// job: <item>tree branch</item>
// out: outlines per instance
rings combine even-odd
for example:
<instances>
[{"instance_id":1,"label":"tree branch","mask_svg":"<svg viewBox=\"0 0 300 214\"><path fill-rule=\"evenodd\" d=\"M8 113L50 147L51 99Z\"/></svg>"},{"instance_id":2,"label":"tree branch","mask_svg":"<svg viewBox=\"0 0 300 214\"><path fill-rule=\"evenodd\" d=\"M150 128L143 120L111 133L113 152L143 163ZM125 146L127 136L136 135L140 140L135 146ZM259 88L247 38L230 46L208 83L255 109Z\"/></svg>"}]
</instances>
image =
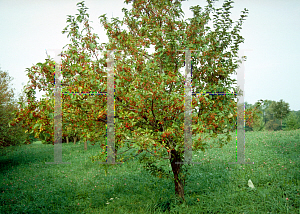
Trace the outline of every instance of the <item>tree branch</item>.
<instances>
[{"instance_id":1,"label":"tree branch","mask_svg":"<svg viewBox=\"0 0 300 214\"><path fill-rule=\"evenodd\" d=\"M161 157L157 155L155 155L155 154L151 152L146 149L144 150L151 154L157 157L164 159L171 159L171 152L169 152L169 157Z\"/></svg>"}]
</instances>

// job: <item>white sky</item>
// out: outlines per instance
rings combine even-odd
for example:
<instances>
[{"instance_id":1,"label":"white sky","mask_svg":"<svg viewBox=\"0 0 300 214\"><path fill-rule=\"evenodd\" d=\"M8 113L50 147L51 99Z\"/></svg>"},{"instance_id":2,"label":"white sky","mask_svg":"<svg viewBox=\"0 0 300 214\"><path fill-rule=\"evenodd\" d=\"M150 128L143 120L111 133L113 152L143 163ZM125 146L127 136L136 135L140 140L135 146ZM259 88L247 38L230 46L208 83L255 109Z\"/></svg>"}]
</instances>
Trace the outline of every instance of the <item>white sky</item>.
<instances>
[{"instance_id":1,"label":"white sky","mask_svg":"<svg viewBox=\"0 0 300 214\"><path fill-rule=\"evenodd\" d=\"M240 49L250 49L254 51L246 51L247 60L244 64L245 68L245 101L252 104L261 99L266 99L278 101L282 99L290 104L290 110L300 110L300 101L297 95L300 90L299 58L300 36L300 0L238 0L232 4L231 17L234 23L240 18L241 12L245 7L250 11L244 22L240 34L245 38L245 42L240 45ZM39 62L44 62L47 57L44 49L60 49L71 42L66 34L61 33L66 25L67 15L75 16L78 8L76 4L81 0L12 0L0 1L0 69L8 72L10 76L14 78L12 82L16 96L20 93L29 80L26 74L26 69ZM95 29L91 32L98 34L101 43L109 42L104 29L100 24L98 17L106 12L109 22L112 16L123 20L122 8L131 9L132 3L126 5L123 0L86 0L85 5L88 9L90 24ZM199 5L203 8L207 5L206 0L189 0L182 3L182 8L185 14L184 19L191 18L193 14L189 7ZM214 4L216 8L222 7L223 0ZM37 97L41 98L42 94L37 91ZM208 25L212 28L212 24Z\"/></svg>"}]
</instances>

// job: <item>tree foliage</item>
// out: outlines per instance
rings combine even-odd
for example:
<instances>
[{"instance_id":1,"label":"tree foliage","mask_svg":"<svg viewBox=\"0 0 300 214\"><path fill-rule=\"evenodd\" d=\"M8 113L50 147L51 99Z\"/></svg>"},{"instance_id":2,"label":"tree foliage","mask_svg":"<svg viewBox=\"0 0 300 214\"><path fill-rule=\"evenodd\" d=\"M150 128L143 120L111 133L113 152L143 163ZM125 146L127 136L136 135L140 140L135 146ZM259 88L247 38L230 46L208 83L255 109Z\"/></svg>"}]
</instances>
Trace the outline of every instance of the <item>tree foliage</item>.
<instances>
[{"instance_id":1,"label":"tree foliage","mask_svg":"<svg viewBox=\"0 0 300 214\"><path fill-rule=\"evenodd\" d=\"M246 102L245 103L245 110L247 110L245 113L245 118L246 122L245 127L245 131L259 131L263 129L263 122L262 117L263 113L261 109L261 105L263 105L264 101L262 99L258 101L253 105Z\"/></svg>"},{"instance_id":2,"label":"tree foliage","mask_svg":"<svg viewBox=\"0 0 300 214\"><path fill-rule=\"evenodd\" d=\"M261 115L256 119L258 119L256 123L257 123L257 130L267 130L269 131L276 130L279 128L279 124L277 119L274 116L273 107L272 103L276 102L275 101L269 100L264 100L264 102L258 108L258 109L260 113L259 115ZM264 128L261 128L262 127Z\"/></svg>"},{"instance_id":3,"label":"tree foliage","mask_svg":"<svg viewBox=\"0 0 300 214\"><path fill-rule=\"evenodd\" d=\"M294 112L290 112L287 117L285 123L286 121L286 126L285 130L295 130L300 128L300 121L299 123L300 119L299 116Z\"/></svg>"},{"instance_id":4,"label":"tree foliage","mask_svg":"<svg viewBox=\"0 0 300 214\"><path fill-rule=\"evenodd\" d=\"M257 102L253 105L246 102L245 104L245 108L249 110L251 109L253 111L247 111L246 114L246 131L259 131L266 130L270 131L283 130L281 129L288 130L283 127L288 123L286 123L288 115L290 114L289 104L285 102L282 99L278 102L270 100L265 100L261 103ZM293 122L294 119L292 115L292 117L291 116Z\"/></svg>"},{"instance_id":5,"label":"tree foliage","mask_svg":"<svg viewBox=\"0 0 300 214\"><path fill-rule=\"evenodd\" d=\"M26 139L28 138L24 132L24 131L20 124L10 123L14 118L14 113L18 110L18 106L14 96L14 92L12 88L10 88L10 84L13 78L9 76L8 72L0 70L0 147L2 148L10 146L14 146L19 145L25 142L27 143Z\"/></svg>"},{"instance_id":6,"label":"tree foliage","mask_svg":"<svg viewBox=\"0 0 300 214\"><path fill-rule=\"evenodd\" d=\"M280 120L280 127L282 130L282 120L286 118L289 113L290 113L289 104L285 102L282 99L278 102L274 103L272 107L273 107L274 116L275 118Z\"/></svg>"}]
</instances>

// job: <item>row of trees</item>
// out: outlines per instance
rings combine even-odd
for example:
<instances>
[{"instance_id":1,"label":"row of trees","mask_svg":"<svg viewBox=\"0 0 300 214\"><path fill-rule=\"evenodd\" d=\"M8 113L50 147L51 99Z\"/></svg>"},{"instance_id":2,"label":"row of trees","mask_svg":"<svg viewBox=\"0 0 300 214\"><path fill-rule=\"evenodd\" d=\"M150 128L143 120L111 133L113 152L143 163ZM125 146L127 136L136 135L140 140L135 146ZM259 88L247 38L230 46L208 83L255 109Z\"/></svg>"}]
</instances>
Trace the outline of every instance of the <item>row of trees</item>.
<instances>
[{"instance_id":1,"label":"row of trees","mask_svg":"<svg viewBox=\"0 0 300 214\"><path fill-rule=\"evenodd\" d=\"M63 92L101 92L108 90L106 82L108 74L106 70L108 57L106 54L108 50L124 50L124 55L130 58L124 58L120 52L115 52L115 137L117 162L128 159L119 152L118 148L125 147L136 152L141 164L154 175L174 180L176 195L184 201L184 187L188 172L189 164L176 164L183 161L184 156L184 119L185 113L184 98L184 78L178 73L185 61L185 53L176 51L184 49L201 50L201 52L192 52L193 70L192 82L194 90L198 92L203 91L218 92L233 91L240 93L233 85L236 81L229 78L235 72L241 62L237 56L239 44L245 40L239 34L243 20L246 15L242 15L233 30L227 32L233 23L229 16L232 1L225 1L222 8L216 9L212 6L213 1L207 0L208 4L203 12L199 5L190 8L194 14L189 23L178 19L182 16L181 1L152 1L148 3L143 0L136 0L130 13L124 8L125 17L123 21L113 18L113 23L108 23L105 15L100 16L100 22L107 31L109 42L99 45L97 34L92 34L88 19L87 9L82 2L78 3L79 8L76 17L69 16L67 20L69 24L62 32L67 33L72 42L62 54L62 80ZM43 63L39 63L26 70L30 81L25 87L26 103L19 102L20 108L16 113L11 125L22 124L22 128L48 143L53 143L54 125L54 82L55 62L49 58ZM236 105L233 95L225 96L213 96L206 94L192 98L193 112L188 115L192 117L193 151L204 150L211 148L219 148L231 141L231 129L237 122L233 119L237 116ZM106 134L107 114L107 101L105 96L67 95L63 97L63 133L64 137L74 134L85 141L88 139L94 141ZM105 160L106 145L101 143L99 155L91 158L94 160ZM46 97L40 101L36 101L35 92L37 88L46 92ZM215 29L213 32L209 27L205 27L209 21L211 12L215 13L213 20ZM215 138L221 134L226 134L223 139L210 144L206 139ZM155 54L149 55L143 47L149 48L150 44L155 45ZM171 170L158 164L165 160L171 165ZM256 107L253 111L249 110L249 118L256 116ZM120 30L120 25L127 25L130 32ZM98 49L105 53L102 57L97 54ZM128 144L126 139L131 138L136 140ZM83 30L79 32L81 22L84 26ZM133 1L125 0L127 4ZM247 123L251 126L251 120Z\"/></svg>"},{"instance_id":2,"label":"row of trees","mask_svg":"<svg viewBox=\"0 0 300 214\"><path fill-rule=\"evenodd\" d=\"M289 104L285 102L281 99L280 101L264 100L263 104L259 106L255 103L254 105L245 102L245 109L252 109L256 106L257 113L253 120L252 127L246 124L245 129L247 131L267 131L290 130L300 129L300 111L290 111Z\"/></svg>"},{"instance_id":3,"label":"row of trees","mask_svg":"<svg viewBox=\"0 0 300 214\"><path fill-rule=\"evenodd\" d=\"M24 143L27 143L26 139L33 138L27 133L25 133L26 127L22 127L19 123L15 126L9 126L10 122L15 118L14 115L19 109L15 96L13 88L11 88L11 82L13 78L9 76L8 72L4 71L3 72L0 67L0 147L1 149L8 146L15 146L20 145Z\"/></svg>"}]
</instances>

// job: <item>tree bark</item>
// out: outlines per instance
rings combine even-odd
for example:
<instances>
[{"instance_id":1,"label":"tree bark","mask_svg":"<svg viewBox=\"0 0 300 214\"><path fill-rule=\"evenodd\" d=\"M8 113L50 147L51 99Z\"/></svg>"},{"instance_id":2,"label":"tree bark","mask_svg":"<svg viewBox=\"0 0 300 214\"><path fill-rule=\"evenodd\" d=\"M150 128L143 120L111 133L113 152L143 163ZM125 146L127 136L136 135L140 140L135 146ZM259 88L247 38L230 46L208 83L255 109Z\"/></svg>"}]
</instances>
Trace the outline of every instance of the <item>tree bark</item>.
<instances>
[{"instance_id":1,"label":"tree bark","mask_svg":"<svg viewBox=\"0 0 300 214\"><path fill-rule=\"evenodd\" d=\"M84 144L84 149L87 150L87 141L85 141Z\"/></svg>"},{"instance_id":2,"label":"tree bark","mask_svg":"<svg viewBox=\"0 0 300 214\"><path fill-rule=\"evenodd\" d=\"M74 145L75 145L77 140L77 136L76 136L72 139L74 139Z\"/></svg>"},{"instance_id":3,"label":"tree bark","mask_svg":"<svg viewBox=\"0 0 300 214\"><path fill-rule=\"evenodd\" d=\"M176 164L176 162L183 162L183 160L181 158L179 152L175 150L171 150L171 157L170 161L174 177L175 191L176 196L185 201L184 194L184 186L185 180L179 178L179 174L181 171L182 164Z\"/></svg>"},{"instance_id":4,"label":"tree bark","mask_svg":"<svg viewBox=\"0 0 300 214\"><path fill-rule=\"evenodd\" d=\"M68 145L69 143L69 139L67 135L66 140Z\"/></svg>"}]
</instances>

